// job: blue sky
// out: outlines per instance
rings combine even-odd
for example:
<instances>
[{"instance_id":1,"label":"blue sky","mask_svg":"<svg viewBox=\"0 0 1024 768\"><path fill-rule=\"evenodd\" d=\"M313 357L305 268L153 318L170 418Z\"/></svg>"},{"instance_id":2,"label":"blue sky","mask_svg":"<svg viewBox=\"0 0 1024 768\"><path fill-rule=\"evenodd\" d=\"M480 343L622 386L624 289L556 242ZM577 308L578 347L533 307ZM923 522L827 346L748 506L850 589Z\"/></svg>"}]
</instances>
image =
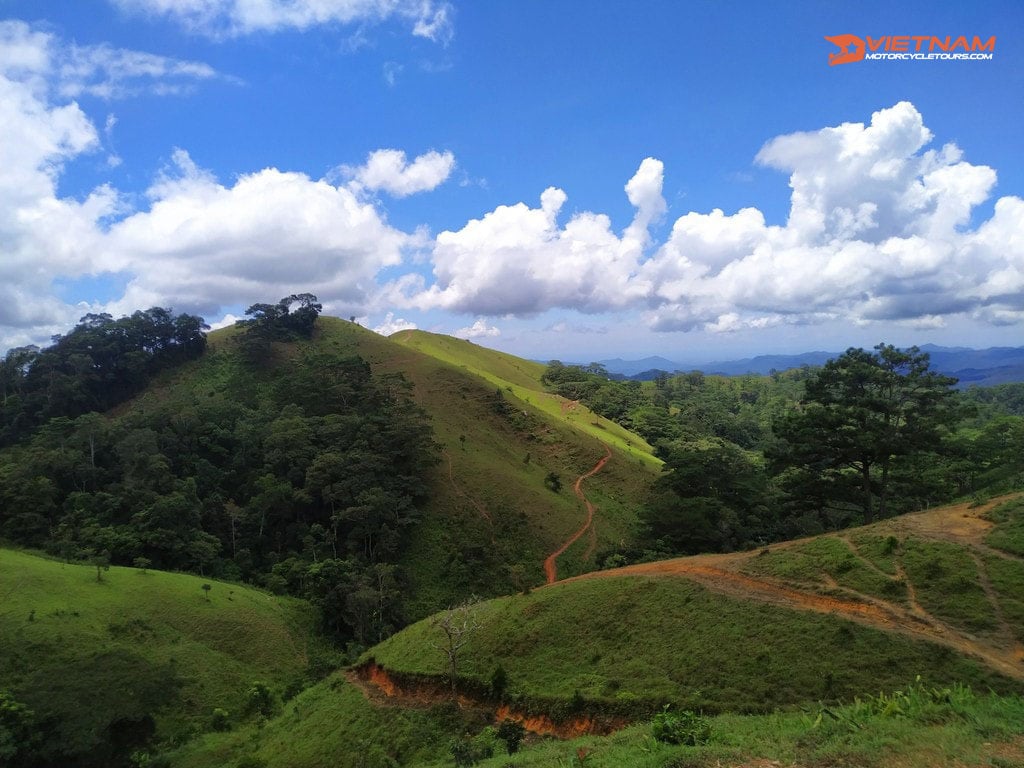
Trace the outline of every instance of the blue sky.
<instances>
[{"instance_id":1,"label":"blue sky","mask_svg":"<svg viewBox=\"0 0 1024 768\"><path fill-rule=\"evenodd\" d=\"M318 293L329 311L386 332L412 326L449 333L532 358L666 357L691 361L891 342L984 346L1024 341L1024 7L1020 3L476 2L410 0L0 0L0 258L0 348L46 340L89 311L127 312L156 304L201 314L214 325L240 315L248 304L306 290ZM997 37L992 60L866 61L829 67L827 34Z\"/></svg>"}]
</instances>

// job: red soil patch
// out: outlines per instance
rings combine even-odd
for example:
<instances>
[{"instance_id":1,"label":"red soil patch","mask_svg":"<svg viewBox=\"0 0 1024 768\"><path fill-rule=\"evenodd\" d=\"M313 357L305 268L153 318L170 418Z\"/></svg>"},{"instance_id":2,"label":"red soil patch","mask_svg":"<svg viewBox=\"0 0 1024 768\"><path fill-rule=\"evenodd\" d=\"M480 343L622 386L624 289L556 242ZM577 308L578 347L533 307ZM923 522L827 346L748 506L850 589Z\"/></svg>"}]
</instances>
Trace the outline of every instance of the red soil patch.
<instances>
[{"instance_id":1,"label":"red soil patch","mask_svg":"<svg viewBox=\"0 0 1024 768\"><path fill-rule=\"evenodd\" d=\"M392 674L372 661L346 672L346 678L372 702L379 705L421 708L437 705L454 700L461 708L489 713L496 724L504 720L512 720L521 723L528 732L543 736L553 736L560 739L570 739L589 734L605 735L628 725L627 721L620 718L596 718L589 716L575 716L559 722L544 714L520 712L505 704L499 704L462 692L453 693L442 681L433 679L406 680Z\"/></svg>"},{"instance_id":2,"label":"red soil patch","mask_svg":"<svg viewBox=\"0 0 1024 768\"><path fill-rule=\"evenodd\" d=\"M612 456L611 448L605 444L606 455L599 460L592 469L577 478L573 486L574 491L578 498L583 501L587 510L587 518L585 524L578 530L555 551L544 560L544 568L547 584L554 583L557 579L557 559L589 529L592 523L595 508L582 491L582 482L600 471Z\"/></svg>"}]
</instances>

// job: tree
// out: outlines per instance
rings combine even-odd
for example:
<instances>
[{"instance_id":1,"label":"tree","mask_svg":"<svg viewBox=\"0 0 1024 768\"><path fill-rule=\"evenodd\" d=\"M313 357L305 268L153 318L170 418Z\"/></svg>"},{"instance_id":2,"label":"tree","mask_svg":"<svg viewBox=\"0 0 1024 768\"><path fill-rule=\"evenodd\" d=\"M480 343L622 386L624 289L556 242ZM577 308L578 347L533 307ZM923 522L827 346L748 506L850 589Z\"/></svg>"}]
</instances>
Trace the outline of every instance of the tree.
<instances>
[{"instance_id":1,"label":"tree","mask_svg":"<svg viewBox=\"0 0 1024 768\"><path fill-rule=\"evenodd\" d=\"M109 571L110 565L110 553L105 550L97 552L89 552L88 562L96 569L96 582L103 582L102 572Z\"/></svg>"},{"instance_id":2,"label":"tree","mask_svg":"<svg viewBox=\"0 0 1024 768\"><path fill-rule=\"evenodd\" d=\"M28 765L34 763L30 754L37 739L35 733L33 712L19 702L6 690L0 688L0 765L7 766Z\"/></svg>"},{"instance_id":3,"label":"tree","mask_svg":"<svg viewBox=\"0 0 1024 768\"><path fill-rule=\"evenodd\" d=\"M706 438L699 441L676 441L661 444L657 454L665 461L663 474L656 482L651 496L641 511L641 518L647 526L651 538L669 547L672 552L689 554L735 548L765 535L764 480L763 471L747 452L727 441L716 438Z\"/></svg>"},{"instance_id":4,"label":"tree","mask_svg":"<svg viewBox=\"0 0 1024 768\"><path fill-rule=\"evenodd\" d=\"M243 355L250 364L257 364L267 359L273 341L288 341L298 338L310 338L322 307L316 296L310 293L288 295L275 304L263 303L252 304L245 312L248 318L236 322L244 330L240 337L240 345ZM292 306L298 304L298 308L292 312Z\"/></svg>"},{"instance_id":5,"label":"tree","mask_svg":"<svg viewBox=\"0 0 1024 768\"><path fill-rule=\"evenodd\" d=\"M853 347L827 364L805 382L805 395L798 409L787 414L775 426L776 436L782 439L774 455L777 465L798 468L803 482L816 484L827 503L859 505L865 524L888 513L890 482L894 467L921 453L938 452L944 434L959 421L963 411L954 402L954 379L929 370L929 356L915 347L904 350L880 343L874 353Z\"/></svg>"},{"instance_id":6,"label":"tree","mask_svg":"<svg viewBox=\"0 0 1024 768\"><path fill-rule=\"evenodd\" d=\"M277 706L277 702L276 697L268 684L262 681L254 681L246 693L247 701L247 712L265 717L270 717L275 713Z\"/></svg>"},{"instance_id":7,"label":"tree","mask_svg":"<svg viewBox=\"0 0 1024 768\"><path fill-rule=\"evenodd\" d=\"M478 605L473 597L457 606L452 607L434 616L431 620L431 626L440 632L439 642L431 642L431 645L440 651L445 659L447 670L446 674L449 679L453 697L456 691L458 663L462 650L476 631L480 628L477 618Z\"/></svg>"}]
</instances>

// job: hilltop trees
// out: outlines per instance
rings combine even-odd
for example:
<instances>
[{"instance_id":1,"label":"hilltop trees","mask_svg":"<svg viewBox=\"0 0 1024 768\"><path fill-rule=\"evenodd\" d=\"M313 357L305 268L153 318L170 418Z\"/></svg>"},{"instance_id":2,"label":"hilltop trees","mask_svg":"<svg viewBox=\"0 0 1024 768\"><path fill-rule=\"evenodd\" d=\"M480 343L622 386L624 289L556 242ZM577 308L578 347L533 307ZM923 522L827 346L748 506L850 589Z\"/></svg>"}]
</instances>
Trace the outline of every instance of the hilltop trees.
<instances>
[{"instance_id":1,"label":"hilltop trees","mask_svg":"<svg viewBox=\"0 0 1024 768\"><path fill-rule=\"evenodd\" d=\"M139 393L156 373L200 356L206 348L205 330L209 329L201 317L185 314L176 315L169 309L154 307L115 320L110 314L86 314L68 334L53 337L53 344L47 348L22 347L9 350L0 364L0 445L14 443L48 420L57 417L77 417L92 411L104 411Z\"/></svg>"},{"instance_id":2,"label":"hilltop trees","mask_svg":"<svg viewBox=\"0 0 1024 768\"><path fill-rule=\"evenodd\" d=\"M791 488L820 503L835 505L857 504L866 523L890 512L890 492L894 477L917 455L938 452L944 435L957 423L962 412L955 404L953 386L957 381L929 370L929 356L915 347L903 351L882 343L872 352L853 348L829 362L806 382L806 392L799 408L786 414L774 427L780 441L773 454L778 465L794 469L789 478Z\"/></svg>"},{"instance_id":3,"label":"hilltop trees","mask_svg":"<svg viewBox=\"0 0 1024 768\"><path fill-rule=\"evenodd\" d=\"M248 319L238 321L236 325L244 329L240 339L243 355L252 365L267 359L272 341L289 341L299 338L311 338L317 317L322 310L322 305L313 293L290 294L279 300L276 304L260 303L251 305L245 312Z\"/></svg>"}]
</instances>

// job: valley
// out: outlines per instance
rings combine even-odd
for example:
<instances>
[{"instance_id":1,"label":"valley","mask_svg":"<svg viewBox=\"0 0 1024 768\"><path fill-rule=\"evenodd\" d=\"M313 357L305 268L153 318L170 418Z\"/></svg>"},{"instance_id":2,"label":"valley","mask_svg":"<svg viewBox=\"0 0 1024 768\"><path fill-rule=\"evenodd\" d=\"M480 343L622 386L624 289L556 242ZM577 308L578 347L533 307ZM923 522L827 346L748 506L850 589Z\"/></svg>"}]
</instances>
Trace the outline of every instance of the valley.
<instances>
[{"instance_id":1,"label":"valley","mask_svg":"<svg viewBox=\"0 0 1024 768\"><path fill-rule=\"evenodd\" d=\"M1014 491L1018 420L1012 390L1000 391L954 434L926 433L959 449L921 443L913 453L894 452L891 493L873 488L865 506L839 473L813 478L780 429L813 371L734 379L686 374L645 384L611 381L598 366L539 365L457 339L411 330L387 338L335 317L297 320L266 310L262 320L209 334L203 354L176 363L106 413L56 418L0 454L1 523L17 549L0 549L0 641L8 660L0 684L22 729L28 768L56 764L193 767L326 768L330 766L555 765L564 757L591 766L754 765L775 759L813 766L836 748L855 765L880 765L923 748L913 730L926 723L961 750L1011 755L1022 735L1010 715L1024 694L1024 503ZM651 736L653 726L686 716L713 736L680 746ZM973 498L935 505L923 498L952 498L968 445L976 446ZM847 739L847 719L869 719L863 738ZM867 733L898 726L900 732L879 748ZM523 740L511 763L499 756L506 738ZM889 694L901 702L899 723L888 723ZM79 705L89 686L102 690L88 711ZM938 393L945 380L922 379Z\"/></svg>"}]
</instances>

